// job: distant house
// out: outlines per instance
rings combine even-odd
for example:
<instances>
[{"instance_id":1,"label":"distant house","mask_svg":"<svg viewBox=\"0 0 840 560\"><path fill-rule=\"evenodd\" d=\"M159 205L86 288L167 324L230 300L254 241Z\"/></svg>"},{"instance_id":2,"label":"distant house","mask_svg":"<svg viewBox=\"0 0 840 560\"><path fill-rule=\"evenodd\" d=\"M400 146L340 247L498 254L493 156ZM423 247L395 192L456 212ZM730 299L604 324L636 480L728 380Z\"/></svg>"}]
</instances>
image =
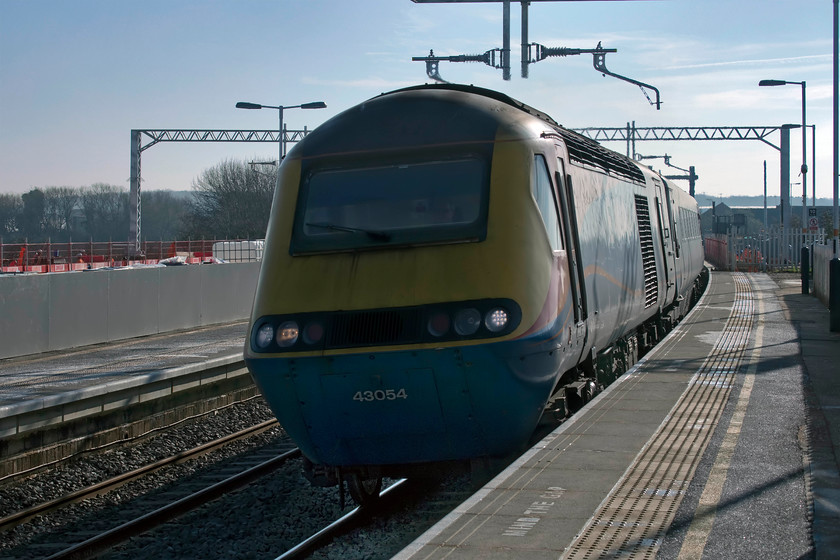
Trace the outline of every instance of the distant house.
<instances>
[{"instance_id":1,"label":"distant house","mask_svg":"<svg viewBox=\"0 0 840 560\"><path fill-rule=\"evenodd\" d=\"M78 232L85 231L87 220L81 200L80 198L73 207L70 214L68 226L71 232Z\"/></svg>"},{"instance_id":2,"label":"distant house","mask_svg":"<svg viewBox=\"0 0 840 560\"><path fill-rule=\"evenodd\" d=\"M736 234L748 236L760 234L765 228L765 208L745 207L731 207L723 203L718 203L712 208L707 209L701 213L701 228L704 235L708 236L715 232L725 234L729 227L735 227ZM819 221L821 227L830 229L832 221L832 208L828 206L818 206L816 210ZM779 207L768 207L766 211L766 228L771 229L779 227L781 220ZM793 207L791 215L791 227L800 229L802 222L802 207Z\"/></svg>"}]
</instances>

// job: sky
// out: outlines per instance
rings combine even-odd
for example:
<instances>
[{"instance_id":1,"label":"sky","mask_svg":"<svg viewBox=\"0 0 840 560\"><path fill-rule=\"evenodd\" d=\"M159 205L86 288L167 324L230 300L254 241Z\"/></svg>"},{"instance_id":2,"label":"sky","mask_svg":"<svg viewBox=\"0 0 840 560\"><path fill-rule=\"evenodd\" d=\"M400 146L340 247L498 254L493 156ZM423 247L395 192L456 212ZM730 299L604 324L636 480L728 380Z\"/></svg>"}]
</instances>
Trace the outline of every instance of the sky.
<instances>
[{"instance_id":1,"label":"sky","mask_svg":"<svg viewBox=\"0 0 840 560\"><path fill-rule=\"evenodd\" d=\"M405 0L0 0L0 193L21 193L37 188L105 183L129 188L130 129L277 129L277 110L236 110L238 100L278 106L325 101L326 110L284 110L284 122L290 130L311 129L338 113L383 92L431 81L415 56L477 54L502 46L502 3L420 4ZM811 173L815 170L817 198L832 198L832 102L833 0L634 0L629 1L531 2L529 40L550 47L593 48L598 44L619 50L604 59L608 70L658 87L663 105L657 112L637 86L598 74L589 55L547 59L530 66L528 80L519 77L520 3L511 4L512 80L503 81L501 71L480 63L439 63L443 79L498 90L543 111L566 127L683 126L773 126L801 122L801 86L757 87L762 78L806 82L807 122L816 125L816 166L807 178L808 205L812 194ZM697 168L697 191L717 196L764 194L766 160L768 195L779 195L779 152L761 141L638 142L635 150L646 156L669 155L672 165ZM230 158L252 161L276 159L277 146L265 143L161 143L142 152L142 190L189 190L202 171ZM801 199L801 139L799 129L791 132L793 206ZM661 157L644 162L670 174ZM607 147L625 153L624 142L606 142ZM811 169L811 133L809 129L807 162ZM778 146L778 133L769 140Z\"/></svg>"}]
</instances>

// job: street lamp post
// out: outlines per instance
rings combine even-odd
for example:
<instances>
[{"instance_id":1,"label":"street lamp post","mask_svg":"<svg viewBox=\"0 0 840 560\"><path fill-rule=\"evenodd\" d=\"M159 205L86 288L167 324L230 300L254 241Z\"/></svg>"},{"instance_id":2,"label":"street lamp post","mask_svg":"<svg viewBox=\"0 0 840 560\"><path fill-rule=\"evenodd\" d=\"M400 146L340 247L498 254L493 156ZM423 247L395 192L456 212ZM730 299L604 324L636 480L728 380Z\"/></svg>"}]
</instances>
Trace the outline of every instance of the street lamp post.
<instances>
[{"instance_id":1,"label":"street lamp post","mask_svg":"<svg viewBox=\"0 0 840 560\"><path fill-rule=\"evenodd\" d=\"M802 162L801 169L803 190L802 213L802 231L805 232L807 227L807 210L806 203L807 185L806 178L808 169L806 155L806 82L789 81L768 79L759 81L759 86L770 86L797 85L801 85L802 99Z\"/></svg>"},{"instance_id":2,"label":"street lamp post","mask_svg":"<svg viewBox=\"0 0 840 560\"><path fill-rule=\"evenodd\" d=\"M279 144L278 168L284 156L285 147L283 127L283 113L284 109L300 108L303 109L317 109L326 108L326 103L319 101L290 106L272 106L246 102L236 102L236 108L245 109L260 109L264 108L273 109L277 109L279 114L279 134L278 138Z\"/></svg>"},{"instance_id":3,"label":"street lamp post","mask_svg":"<svg viewBox=\"0 0 840 560\"><path fill-rule=\"evenodd\" d=\"M812 133L811 143L812 153L811 179L812 185L812 208L816 208L816 180L815 176L816 168L816 124L810 126Z\"/></svg>"}]
</instances>

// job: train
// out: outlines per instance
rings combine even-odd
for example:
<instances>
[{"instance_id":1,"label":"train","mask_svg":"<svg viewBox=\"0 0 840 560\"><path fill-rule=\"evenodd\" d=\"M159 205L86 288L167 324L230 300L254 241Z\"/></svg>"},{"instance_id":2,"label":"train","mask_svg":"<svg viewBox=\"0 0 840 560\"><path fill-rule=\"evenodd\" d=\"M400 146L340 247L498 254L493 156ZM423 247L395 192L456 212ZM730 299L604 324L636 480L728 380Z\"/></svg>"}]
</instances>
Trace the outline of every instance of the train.
<instances>
[{"instance_id":1,"label":"train","mask_svg":"<svg viewBox=\"0 0 840 560\"><path fill-rule=\"evenodd\" d=\"M244 353L248 369L279 421L303 452L307 478L315 485L345 484L359 504L375 499L383 476L405 476L440 464L478 463L522 450L546 411L560 401L568 409L578 408L622 372L685 315L702 290L704 264L698 207L693 197L651 169L557 123L546 114L497 91L467 85L426 84L384 93L331 117L293 147L280 165Z\"/></svg>"}]
</instances>

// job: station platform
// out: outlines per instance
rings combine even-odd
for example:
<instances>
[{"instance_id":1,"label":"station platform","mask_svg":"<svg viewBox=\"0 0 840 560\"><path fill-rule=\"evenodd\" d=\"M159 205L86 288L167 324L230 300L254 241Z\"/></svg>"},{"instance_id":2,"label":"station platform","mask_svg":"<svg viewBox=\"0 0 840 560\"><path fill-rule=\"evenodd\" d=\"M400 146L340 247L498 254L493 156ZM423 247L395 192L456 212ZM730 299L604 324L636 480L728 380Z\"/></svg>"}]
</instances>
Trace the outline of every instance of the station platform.
<instances>
[{"instance_id":1,"label":"station platform","mask_svg":"<svg viewBox=\"0 0 840 560\"><path fill-rule=\"evenodd\" d=\"M147 376L189 367L212 360L237 355L241 360L247 321L229 323L153 335L39 354L0 360L0 416L11 407L44 399L54 398L58 395L83 393L91 388L125 381L130 378L148 381Z\"/></svg>"},{"instance_id":2,"label":"station platform","mask_svg":"<svg viewBox=\"0 0 840 560\"><path fill-rule=\"evenodd\" d=\"M797 276L713 272L708 290L694 310L668 337L621 378L398 555L396 559L534 559L631 558L824 559L840 557L840 333L829 333L829 313L815 297L802 294Z\"/></svg>"},{"instance_id":3,"label":"station platform","mask_svg":"<svg viewBox=\"0 0 840 560\"><path fill-rule=\"evenodd\" d=\"M171 403L189 392L224 382L227 386L252 385L241 354L248 323L240 321L41 354L0 360L0 478L39 460L27 454L27 449L44 445L43 431L62 424L65 438L72 439L75 447L81 448L86 433L105 428L104 415L113 415L115 424L133 421L128 407L144 408L144 413L164 402ZM62 443L56 439L53 448ZM113 437L120 437L115 429ZM59 452L47 449L54 455Z\"/></svg>"}]
</instances>

